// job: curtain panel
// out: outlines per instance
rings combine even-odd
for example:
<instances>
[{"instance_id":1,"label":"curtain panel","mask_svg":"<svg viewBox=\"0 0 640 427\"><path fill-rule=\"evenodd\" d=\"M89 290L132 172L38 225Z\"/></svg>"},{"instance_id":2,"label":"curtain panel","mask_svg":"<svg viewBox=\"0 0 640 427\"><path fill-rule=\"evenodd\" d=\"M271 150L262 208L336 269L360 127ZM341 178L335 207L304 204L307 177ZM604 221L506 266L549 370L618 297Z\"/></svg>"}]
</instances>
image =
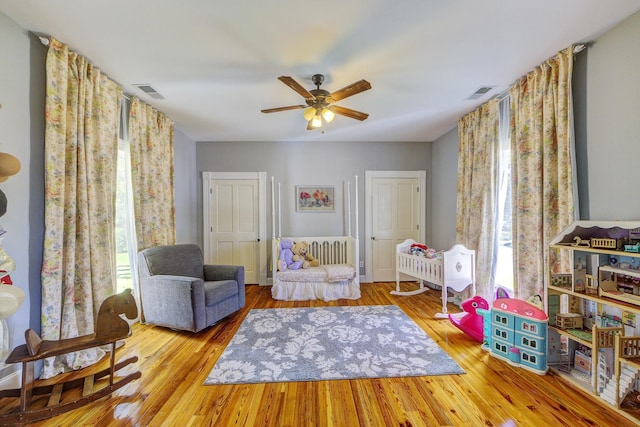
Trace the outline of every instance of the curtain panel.
<instances>
[{"instance_id":1,"label":"curtain panel","mask_svg":"<svg viewBox=\"0 0 640 427\"><path fill-rule=\"evenodd\" d=\"M134 97L132 101L129 116L129 138L131 157L135 220L138 251L151 247L163 245L170 245L175 243L175 211L173 153L174 123L170 118Z\"/></svg>"},{"instance_id":2,"label":"curtain panel","mask_svg":"<svg viewBox=\"0 0 640 427\"><path fill-rule=\"evenodd\" d=\"M497 194L497 183L499 167L499 101L495 99L484 104L458 121L459 144L457 190L456 235L456 241L476 251L476 293L490 301L495 274L496 246Z\"/></svg>"},{"instance_id":3,"label":"curtain panel","mask_svg":"<svg viewBox=\"0 0 640 427\"><path fill-rule=\"evenodd\" d=\"M69 50L67 46L51 38L46 60L45 141L45 230L41 276L42 294L41 333L43 340L59 340L94 333L94 316L103 300L112 294L115 280L115 241L114 230L118 125L122 89L81 56ZM41 378L48 378L65 371L79 369L97 362L105 353L99 349L90 349L45 360Z\"/></svg>"},{"instance_id":4,"label":"curtain panel","mask_svg":"<svg viewBox=\"0 0 640 427\"><path fill-rule=\"evenodd\" d=\"M553 271L564 269L566 261L556 259L553 253L549 259L548 243L551 239L575 220L575 209L573 154L574 150L571 81L573 62L573 46L562 51L513 85L509 92L511 101L512 193L514 280L517 297L526 299L533 295L542 295L544 283L549 268Z\"/></svg>"}]
</instances>

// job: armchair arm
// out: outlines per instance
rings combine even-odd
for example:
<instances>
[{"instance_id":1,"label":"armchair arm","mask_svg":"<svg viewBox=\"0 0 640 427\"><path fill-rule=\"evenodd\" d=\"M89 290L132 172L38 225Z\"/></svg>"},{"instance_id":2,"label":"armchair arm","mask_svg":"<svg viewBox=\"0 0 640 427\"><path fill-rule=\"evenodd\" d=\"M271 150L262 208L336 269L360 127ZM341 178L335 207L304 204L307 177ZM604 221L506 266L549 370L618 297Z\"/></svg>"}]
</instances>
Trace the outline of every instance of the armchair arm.
<instances>
[{"instance_id":1,"label":"armchair arm","mask_svg":"<svg viewBox=\"0 0 640 427\"><path fill-rule=\"evenodd\" d=\"M238 299L239 307L244 307L245 303L245 291L244 270L244 266L232 265L208 265L204 264L204 271L205 281L230 280L236 281L238 286Z\"/></svg>"},{"instance_id":2,"label":"armchair arm","mask_svg":"<svg viewBox=\"0 0 640 427\"><path fill-rule=\"evenodd\" d=\"M205 281L231 280L235 280L240 284L244 285L244 267L235 265L208 265L204 264L204 273Z\"/></svg>"},{"instance_id":3,"label":"armchair arm","mask_svg":"<svg viewBox=\"0 0 640 427\"><path fill-rule=\"evenodd\" d=\"M140 278L141 299L144 318L147 322L176 329L195 331L203 328L206 324L205 307L204 284L203 280L198 278L172 275L154 275Z\"/></svg>"}]
</instances>

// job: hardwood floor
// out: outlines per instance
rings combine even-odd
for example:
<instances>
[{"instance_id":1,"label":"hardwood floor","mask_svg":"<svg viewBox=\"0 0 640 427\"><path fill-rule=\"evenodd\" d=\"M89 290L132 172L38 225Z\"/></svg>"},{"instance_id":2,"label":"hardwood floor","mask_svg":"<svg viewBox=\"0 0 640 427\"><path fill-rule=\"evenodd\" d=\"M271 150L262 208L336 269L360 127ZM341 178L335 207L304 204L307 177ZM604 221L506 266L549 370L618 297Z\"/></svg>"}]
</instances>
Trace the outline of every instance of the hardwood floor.
<instances>
[{"instance_id":1,"label":"hardwood floor","mask_svg":"<svg viewBox=\"0 0 640 427\"><path fill-rule=\"evenodd\" d=\"M408 297L389 295L396 283L361 284L363 297L359 300L287 302L271 300L270 287L248 286L246 307L223 322L197 334L184 333L147 325L134 325L132 335L118 352L118 360L136 354L140 361L122 370L126 373L141 370L142 377L118 391L111 397L48 420L32 424L36 426L302 426L468 426L632 426L631 421L582 392L573 388L555 374L541 376L497 360L481 349L480 345L451 325L448 320L437 320L432 316L438 311L439 299L435 291ZM249 310L255 308L324 306L329 305L373 305L397 304L421 327L467 372L463 375L240 385L204 386L203 382ZM17 403L14 399L0 399L0 413L8 410Z\"/></svg>"}]
</instances>

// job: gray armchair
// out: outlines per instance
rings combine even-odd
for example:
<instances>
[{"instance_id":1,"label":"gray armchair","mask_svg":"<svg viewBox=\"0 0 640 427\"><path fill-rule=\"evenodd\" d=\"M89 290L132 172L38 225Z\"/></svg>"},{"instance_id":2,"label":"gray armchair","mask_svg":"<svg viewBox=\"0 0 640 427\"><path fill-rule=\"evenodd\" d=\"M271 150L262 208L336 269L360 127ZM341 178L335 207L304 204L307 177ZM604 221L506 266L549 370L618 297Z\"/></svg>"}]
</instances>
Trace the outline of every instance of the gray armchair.
<instances>
[{"instance_id":1,"label":"gray armchair","mask_svg":"<svg viewBox=\"0 0 640 427\"><path fill-rule=\"evenodd\" d=\"M146 323L182 330L197 332L217 322L245 306L244 267L227 265L205 265L200 247L194 244L180 244L176 245L149 248L138 252L138 264L140 281L142 309Z\"/></svg>"}]
</instances>

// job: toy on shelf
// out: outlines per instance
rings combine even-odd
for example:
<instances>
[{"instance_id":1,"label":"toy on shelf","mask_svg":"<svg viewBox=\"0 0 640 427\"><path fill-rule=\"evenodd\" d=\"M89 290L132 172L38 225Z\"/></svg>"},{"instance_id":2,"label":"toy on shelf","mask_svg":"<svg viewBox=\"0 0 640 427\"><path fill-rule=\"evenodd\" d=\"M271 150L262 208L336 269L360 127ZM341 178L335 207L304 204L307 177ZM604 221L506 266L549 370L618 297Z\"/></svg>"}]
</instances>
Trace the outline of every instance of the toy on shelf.
<instances>
[{"instance_id":1,"label":"toy on shelf","mask_svg":"<svg viewBox=\"0 0 640 427\"><path fill-rule=\"evenodd\" d=\"M489 306L488 302L483 298L479 296L475 296L464 301L461 306L464 311L460 313L448 314L449 319L453 325L470 336L478 342L483 342L484 336L484 321L482 315L476 312L477 308L487 310Z\"/></svg>"},{"instance_id":2,"label":"toy on shelf","mask_svg":"<svg viewBox=\"0 0 640 427\"><path fill-rule=\"evenodd\" d=\"M625 252L638 253L640 252L640 241L639 243L631 244L625 244L624 246L624 250Z\"/></svg>"}]
</instances>

